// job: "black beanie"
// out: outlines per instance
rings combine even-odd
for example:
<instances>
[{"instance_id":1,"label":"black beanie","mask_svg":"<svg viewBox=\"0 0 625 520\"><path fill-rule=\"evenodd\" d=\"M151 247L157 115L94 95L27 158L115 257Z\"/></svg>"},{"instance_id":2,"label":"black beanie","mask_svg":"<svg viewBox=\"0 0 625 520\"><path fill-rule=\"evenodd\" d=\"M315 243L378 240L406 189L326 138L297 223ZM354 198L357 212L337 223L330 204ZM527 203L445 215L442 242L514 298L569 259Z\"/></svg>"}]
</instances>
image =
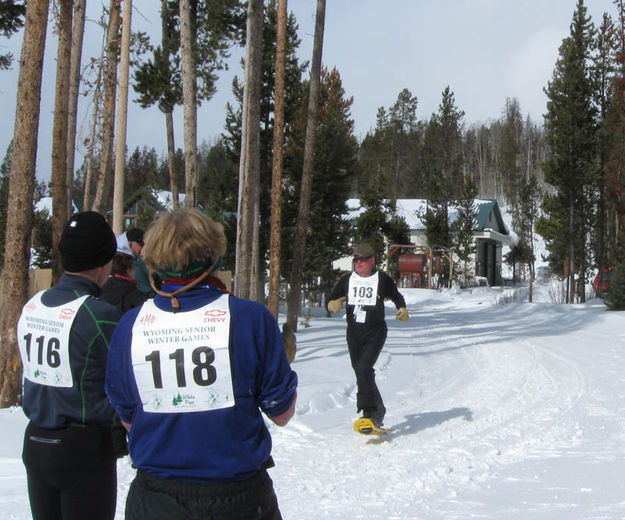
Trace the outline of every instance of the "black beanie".
<instances>
[{"instance_id":1,"label":"black beanie","mask_svg":"<svg viewBox=\"0 0 625 520\"><path fill-rule=\"evenodd\" d=\"M88 211L74 214L66 224L61 236L58 246L63 270L71 272L82 272L105 265L113 258L117 248L116 239L114 233L102 214L92 211Z\"/></svg>"}]
</instances>

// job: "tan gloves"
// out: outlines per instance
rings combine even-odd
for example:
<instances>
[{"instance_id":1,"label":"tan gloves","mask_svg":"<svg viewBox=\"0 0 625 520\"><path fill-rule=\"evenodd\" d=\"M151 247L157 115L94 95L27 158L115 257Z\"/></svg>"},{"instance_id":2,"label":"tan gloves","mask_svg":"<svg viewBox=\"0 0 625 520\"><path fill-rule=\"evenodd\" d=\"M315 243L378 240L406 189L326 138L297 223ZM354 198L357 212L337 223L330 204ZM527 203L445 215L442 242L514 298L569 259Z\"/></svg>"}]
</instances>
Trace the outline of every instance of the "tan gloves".
<instances>
[{"instance_id":1,"label":"tan gloves","mask_svg":"<svg viewBox=\"0 0 625 520\"><path fill-rule=\"evenodd\" d=\"M335 300L330 300L328 303L327 307L328 311L332 313L336 313L340 311L343 303L346 299L346 297L342 297Z\"/></svg>"},{"instance_id":2,"label":"tan gloves","mask_svg":"<svg viewBox=\"0 0 625 520\"><path fill-rule=\"evenodd\" d=\"M406 307L403 307L399 308L395 316L397 320L404 321L408 321L409 317L408 311L407 311Z\"/></svg>"},{"instance_id":3,"label":"tan gloves","mask_svg":"<svg viewBox=\"0 0 625 520\"><path fill-rule=\"evenodd\" d=\"M337 299L328 301L327 309L331 313L338 313L341 309L342 305L345 301L347 297L342 297ZM406 307L401 307L397 312L395 317L396 319L404 322L409 320L409 315Z\"/></svg>"}]
</instances>

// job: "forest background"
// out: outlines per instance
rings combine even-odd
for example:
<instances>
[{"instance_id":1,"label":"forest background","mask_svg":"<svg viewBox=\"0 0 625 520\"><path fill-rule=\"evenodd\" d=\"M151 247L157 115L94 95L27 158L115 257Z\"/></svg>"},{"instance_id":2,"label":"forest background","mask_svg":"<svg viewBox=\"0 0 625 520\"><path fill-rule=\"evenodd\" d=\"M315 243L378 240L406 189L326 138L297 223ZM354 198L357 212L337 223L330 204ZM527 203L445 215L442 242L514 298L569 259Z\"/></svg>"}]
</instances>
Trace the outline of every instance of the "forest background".
<instances>
[{"instance_id":1,"label":"forest background","mask_svg":"<svg viewBox=\"0 0 625 520\"><path fill-rule=\"evenodd\" d=\"M358 139L352 114L354 99L345 89L339 68L321 67L308 223L302 282L307 291L321 300L336 278L331 261L348 253L349 240L371 239L382 257L384 241L407 243L406 223L395 217L393 203L398 198L425 198L430 202L425 217L429 244L454 248L460 260L469 253L465 235L474 216L471 202L475 197L493 199L508 206L519 241L508 260L528 267L526 276L533 277L533 234L537 230L546 241L552 272L566 279L567 301L585 297L583 283L594 269L613 264L618 279L623 261L622 221L625 210L623 169L625 137L625 6L616 0L611 13L593 21L583 1L572 6L570 32L561 43L552 74L545 87L548 102L543 121L524 115L518 97L505 98L499 117L483 123L468 122L451 86L443 86L437 108L430 115L418 118L419 98L407 87L399 89L395 101L379 107L370 130ZM81 91L94 99L91 131L82 143L87 150L83 163L71 169L68 195L84 207L106 212L113 207L112 162L122 159L126 196L141 187L193 193L188 199L225 224L230 246L224 266L235 270L239 204L242 145L243 79L235 75L232 84L233 101L226 103L223 134L201 142L193 159L197 172L189 184L189 149L171 148L169 154L150 146L134 147L123 157L112 155L114 110L106 103L114 98L119 49L111 49L110 41L120 39L120 3L112 0L101 17L102 52L84 62ZM281 183L282 214L280 262L286 291L293 281L288 274L297 249L296 223L299 217L308 123L308 93L316 74L306 79L309 63L299 52L301 42L297 18L291 13L286 22L286 57L284 103L284 153ZM183 98L181 2L160 2L164 28L162 35L132 34L131 94L143 107L156 106L164 113L175 111ZM262 30L255 48L260 57L259 96L258 254L254 283L264 288L270 251L274 122L274 96L278 8L272 0L262 8ZM235 0L191 2L198 101L209 104L216 91L218 78L232 54L249 42L250 10ZM54 264L55 221L38 214L34 225L38 265ZM10 145L0 167L0 242L4 244L13 156ZM1 27L7 36L20 25L20 3L13 0L3 3L2 19L15 21ZM63 23L69 2L53 5L52 16L59 38L68 36ZM347 198L360 198L365 211L355 224L345 220ZM451 227L448 216L451 203L464 208L465 221ZM37 183L35 198L54 191L55 150L53 146L51 187ZM107 93L107 83L113 86L113 94ZM145 214L146 225L154 215Z\"/></svg>"}]
</instances>

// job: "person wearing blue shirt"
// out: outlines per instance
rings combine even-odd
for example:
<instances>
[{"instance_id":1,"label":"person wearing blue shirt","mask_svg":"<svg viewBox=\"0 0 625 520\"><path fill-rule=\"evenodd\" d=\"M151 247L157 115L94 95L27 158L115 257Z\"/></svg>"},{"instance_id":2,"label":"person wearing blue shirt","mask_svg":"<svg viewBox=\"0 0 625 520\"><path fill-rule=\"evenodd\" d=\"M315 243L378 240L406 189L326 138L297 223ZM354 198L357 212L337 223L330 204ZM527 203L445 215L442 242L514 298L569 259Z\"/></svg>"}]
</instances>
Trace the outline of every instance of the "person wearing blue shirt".
<instances>
[{"instance_id":1,"label":"person wearing blue shirt","mask_svg":"<svg viewBox=\"0 0 625 520\"><path fill-rule=\"evenodd\" d=\"M277 322L262 304L233 297L211 272L219 265L227 247L222 225L212 221L195 209L180 209L160 216L146 233L143 256L149 269L156 295L141 306L126 313L120 321L111 341L105 387L110 400L129 432L129 450L137 474L130 487L126 504L126 519L216 518L273 520L281 517L272 482L266 470L273 466L270 435L262 414L279 426L285 426L293 415L296 401L297 374L288 365Z\"/></svg>"}]
</instances>

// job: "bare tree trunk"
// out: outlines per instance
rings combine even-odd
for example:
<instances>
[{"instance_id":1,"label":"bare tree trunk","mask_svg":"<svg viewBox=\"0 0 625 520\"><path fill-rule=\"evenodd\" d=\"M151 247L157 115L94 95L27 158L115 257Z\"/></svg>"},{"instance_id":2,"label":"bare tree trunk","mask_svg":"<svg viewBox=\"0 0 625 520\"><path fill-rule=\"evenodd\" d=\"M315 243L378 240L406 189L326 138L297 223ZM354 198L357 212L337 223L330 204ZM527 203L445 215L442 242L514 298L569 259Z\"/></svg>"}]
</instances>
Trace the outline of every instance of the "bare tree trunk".
<instances>
[{"instance_id":1,"label":"bare tree trunk","mask_svg":"<svg viewBox=\"0 0 625 520\"><path fill-rule=\"evenodd\" d=\"M258 226L255 208L258 191L260 164L260 99L262 30L263 26L263 0L249 0L248 5L246 45L245 79L243 102L241 150L239 170L239 188L235 277L235 294L242 298L249 298L252 292L251 285L256 282L252 278L254 258L253 252L254 236L254 228Z\"/></svg>"},{"instance_id":2,"label":"bare tree trunk","mask_svg":"<svg viewBox=\"0 0 625 520\"><path fill-rule=\"evenodd\" d=\"M280 254L281 250L281 205L282 201L281 192L283 160L284 130L284 111L286 40L287 0L278 0L276 63L275 68L274 119L273 154L271 205L270 270L270 278L268 302L268 309L277 320L279 311Z\"/></svg>"},{"instance_id":3,"label":"bare tree trunk","mask_svg":"<svg viewBox=\"0 0 625 520\"><path fill-rule=\"evenodd\" d=\"M67 198L68 206L67 211L70 216L72 212L72 198L71 189L73 185L75 158L77 116L77 109L80 86L81 70L80 72L85 20L86 0L75 0L73 18L69 82L68 120L67 133L66 172Z\"/></svg>"},{"instance_id":4,"label":"bare tree trunk","mask_svg":"<svg viewBox=\"0 0 625 520\"><path fill-rule=\"evenodd\" d=\"M35 178L43 62L47 27L49 0L29 0L26 9L26 18L20 62L9 186L6 238L4 246L4 269L2 279L2 300L4 304L0 314L2 347L0 351L0 407L5 408L18 404L21 398L21 387L22 367L17 345L16 326L23 305L27 300L29 256L29 250L33 217L33 197Z\"/></svg>"},{"instance_id":5,"label":"bare tree trunk","mask_svg":"<svg viewBox=\"0 0 625 520\"><path fill-rule=\"evenodd\" d=\"M86 159L86 168L84 188L83 209L87 210L91 208L93 184L93 157L97 139L96 137L97 125L101 99L102 77L103 73L105 45L103 45L94 92L93 103L93 110L90 128L90 133L89 144Z\"/></svg>"},{"instance_id":6,"label":"bare tree trunk","mask_svg":"<svg viewBox=\"0 0 625 520\"><path fill-rule=\"evenodd\" d=\"M317 7L312 61L310 77L309 95L301 189L298 215L294 242L289 294L287 305L287 323L293 331L297 331L297 320L300 312L301 286L303 274L303 263L306 245L306 235L308 227L309 217L310 196L312 188L312 175L320 85L322 51L325 16L325 0L317 0Z\"/></svg>"},{"instance_id":7,"label":"bare tree trunk","mask_svg":"<svg viewBox=\"0 0 625 520\"><path fill-rule=\"evenodd\" d=\"M176 177L174 165L175 153L174 128L173 121L173 113L170 109L165 115L166 119L167 146L168 152L168 168L172 198L173 209L179 209L179 194L178 185Z\"/></svg>"},{"instance_id":8,"label":"bare tree trunk","mask_svg":"<svg viewBox=\"0 0 625 520\"><path fill-rule=\"evenodd\" d=\"M196 78L195 61L193 55L193 37L190 0L180 0L180 29L182 64L184 120L185 166L185 186L186 198L185 203L186 207L196 207L197 168L197 121Z\"/></svg>"},{"instance_id":9,"label":"bare tree trunk","mask_svg":"<svg viewBox=\"0 0 625 520\"><path fill-rule=\"evenodd\" d=\"M179 205L179 190L174 168L175 148L173 117L173 106L165 107L168 160L168 168L172 198L173 209L178 209ZM167 19L168 9L167 0L161 0L162 43L163 52L169 62L170 49Z\"/></svg>"},{"instance_id":10,"label":"bare tree trunk","mask_svg":"<svg viewBox=\"0 0 625 520\"><path fill-rule=\"evenodd\" d=\"M115 107L115 100L117 77L117 64L119 44L120 8L118 0L111 0L109 13L110 17L107 38L107 45L106 62L104 76L104 100L102 130L100 166L96 181L96 192L93 207L96 211L105 212L111 180L111 169L115 119L114 121Z\"/></svg>"},{"instance_id":11,"label":"bare tree trunk","mask_svg":"<svg viewBox=\"0 0 625 520\"><path fill-rule=\"evenodd\" d=\"M132 0L124 0L119 74L120 74L117 108L118 106L117 121L114 193L113 210L113 230L116 235L123 233L123 215L125 175L124 175L126 144L127 122L128 95L129 73L129 59L131 28Z\"/></svg>"},{"instance_id":12,"label":"bare tree trunk","mask_svg":"<svg viewBox=\"0 0 625 520\"><path fill-rule=\"evenodd\" d=\"M70 59L72 35L72 22L73 0L68 0L60 3L59 18L57 26L58 34L58 42L55 103L53 131L51 188L52 196L53 219L52 224L52 244L57 244L68 216L67 155L67 141ZM58 280L61 274L61 267L58 254L53 254L52 277L54 281Z\"/></svg>"}]
</instances>

